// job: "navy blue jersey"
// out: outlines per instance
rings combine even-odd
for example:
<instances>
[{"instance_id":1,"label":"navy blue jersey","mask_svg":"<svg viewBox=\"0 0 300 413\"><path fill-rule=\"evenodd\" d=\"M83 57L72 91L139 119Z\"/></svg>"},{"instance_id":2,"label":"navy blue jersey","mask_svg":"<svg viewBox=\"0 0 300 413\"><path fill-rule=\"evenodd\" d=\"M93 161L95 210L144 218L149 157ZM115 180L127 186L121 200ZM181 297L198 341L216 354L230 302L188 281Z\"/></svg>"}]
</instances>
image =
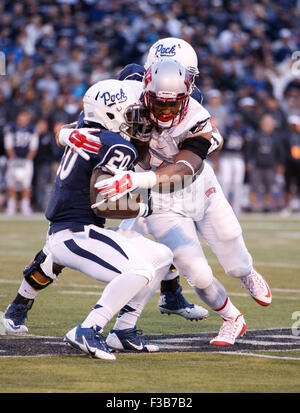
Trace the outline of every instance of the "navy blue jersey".
<instances>
[{"instance_id":1,"label":"navy blue jersey","mask_svg":"<svg viewBox=\"0 0 300 413\"><path fill-rule=\"evenodd\" d=\"M4 145L5 149L13 149L15 152L17 158L26 158L29 152L32 150L36 151L38 149L39 139L34 127L34 125L30 124L27 127L21 128L15 123L10 123L5 127L4 134Z\"/></svg>"},{"instance_id":2,"label":"navy blue jersey","mask_svg":"<svg viewBox=\"0 0 300 413\"><path fill-rule=\"evenodd\" d=\"M124 139L118 134L103 129L98 135L101 146L97 155L89 153L90 157L88 162L78 154L67 147L61 160L45 214L50 223L49 233L56 232L68 228L74 231L83 231L83 225L92 224L103 227L105 223L105 219L95 215L91 209L90 196L90 178L95 167L102 167L109 164L118 168L130 169L137 156L137 152L133 145Z\"/></svg>"},{"instance_id":3,"label":"navy blue jersey","mask_svg":"<svg viewBox=\"0 0 300 413\"><path fill-rule=\"evenodd\" d=\"M119 80L131 80L142 81L144 75L146 71L143 66L136 64L133 63L126 66L121 70L117 76L118 81ZM197 101L202 105L203 97L200 91L197 87L195 87L191 96Z\"/></svg>"}]
</instances>

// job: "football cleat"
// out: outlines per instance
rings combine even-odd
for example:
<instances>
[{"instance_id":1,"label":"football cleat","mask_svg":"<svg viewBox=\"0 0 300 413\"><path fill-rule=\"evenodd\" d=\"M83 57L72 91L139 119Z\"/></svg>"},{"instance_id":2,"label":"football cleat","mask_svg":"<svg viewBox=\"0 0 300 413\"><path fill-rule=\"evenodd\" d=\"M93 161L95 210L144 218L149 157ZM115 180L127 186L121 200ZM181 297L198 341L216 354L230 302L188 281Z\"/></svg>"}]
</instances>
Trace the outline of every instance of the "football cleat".
<instances>
[{"instance_id":1,"label":"football cleat","mask_svg":"<svg viewBox=\"0 0 300 413\"><path fill-rule=\"evenodd\" d=\"M234 344L237 337L242 337L246 332L246 325L245 320L241 312L235 319L229 320L225 320L219 331L218 335L210 341L210 345L221 346L226 346Z\"/></svg>"},{"instance_id":2,"label":"football cleat","mask_svg":"<svg viewBox=\"0 0 300 413\"><path fill-rule=\"evenodd\" d=\"M268 306L272 301L272 297L270 289L266 281L257 271L254 267L253 267L249 275L241 278L241 281L247 289L254 300L258 303L263 306Z\"/></svg>"},{"instance_id":3,"label":"football cleat","mask_svg":"<svg viewBox=\"0 0 300 413\"><path fill-rule=\"evenodd\" d=\"M182 294L182 286L179 286L175 292L173 293L169 291L161 292L158 304L158 308L162 314L174 314L179 315L191 321L196 320L201 320L208 317L209 313L206 309L200 306L194 304L190 304L184 297Z\"/></svg>"},{"instance_id":4,"label":"football cleat","mask_svg":"<svg viewBox=\"0 0 300 413\"><path fill-rule=\"evenodd\" d=\"M13 302L7 307L2 319L5 331L5 334L12 335L24 334L28 332L28 329L25 324L25 320L27 317L27 312L32 307L24 304L17 304Z\"/></svg>"},{"instance_id":5,"label":"football cleat","mask_svg":"<svg viewBox=\"0 0 300 413\"><path fill-rule=\"evenodd\" d=\"M115 356L111 353L105 342L105 338L102 334L102 329L96 325L92 327L86 328L82 328L81 325L77 325L65 335L64 340L68 345L85 353L89 355L90 357L95 358L110 360L116 360Z\"/></svg>"},{"instance_id":6,"label":"football cleat","mask_svg":"<svg viewBox=\"0 0 300 413\"><path fill-rule=\"evenodd\" d=\"M153 344L148 343L141 338L142 330L137 330L136 327L122 330L111 330L106 340L106 343L110 349L120 351L124 350L128 350L136 352L155 352L159 351L159 347Z\"/></svg>"}]
</instances>

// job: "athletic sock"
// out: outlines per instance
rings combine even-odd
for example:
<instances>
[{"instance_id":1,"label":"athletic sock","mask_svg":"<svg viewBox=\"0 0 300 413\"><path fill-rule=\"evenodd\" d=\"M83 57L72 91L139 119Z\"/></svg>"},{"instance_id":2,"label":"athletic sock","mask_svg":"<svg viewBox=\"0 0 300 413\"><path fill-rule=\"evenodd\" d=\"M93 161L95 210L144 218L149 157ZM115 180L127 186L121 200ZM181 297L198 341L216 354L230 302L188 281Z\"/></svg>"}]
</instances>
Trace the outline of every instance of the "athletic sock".
<instances>
[{"instance_id":1,"label":"athletic sock","mask_svg":"<svg viewBox=\"0 0 300 413\"><path fill-rule=\"evenodd\" d=\"M201 289L194 287L196 293L202 301L206 304L214 311L221 316L224 320L236 318L241 312L233 305L228 297L225 289L223 285L214 277L211 283L207 288Z\"/></svg>"},{"instance_id":2,"label":"athletic sock","mask_svg":"<svg viewBox=\"0 0 300 413\"><path fill-rule=\"evenodd\" d=\"M225 320L235 320L241 313L231 302L230 298L228 297L226 297L226 299L222 307L213 310L218 314Z\"/></svg>"},{"instance_id":3,"label":"athletic sock","mask_svg":"<svg viewBox=\"0 0 300 413\"><path fill-rule=\"evenodd\" d=\"M103 328L121 308L123 308L147 283L147 278L139 275L128 275L122 274L113 279L105 288L101 297L94 308L83 322L81 327L90 327L96 324L97 325Z\"/></svg>"},{"instance_id":4,"label":"athletic sock","mask_svg":"<svg viewBox=\"0 0 300 413\"><path fill-rule=\"evenodd\" d=\"M24 297L30 299L34 299L38 293L38 291L36 290L28 284L28 282L24 279L22 282L18 291L19 294Z\"/></svg>"}]
</instances>

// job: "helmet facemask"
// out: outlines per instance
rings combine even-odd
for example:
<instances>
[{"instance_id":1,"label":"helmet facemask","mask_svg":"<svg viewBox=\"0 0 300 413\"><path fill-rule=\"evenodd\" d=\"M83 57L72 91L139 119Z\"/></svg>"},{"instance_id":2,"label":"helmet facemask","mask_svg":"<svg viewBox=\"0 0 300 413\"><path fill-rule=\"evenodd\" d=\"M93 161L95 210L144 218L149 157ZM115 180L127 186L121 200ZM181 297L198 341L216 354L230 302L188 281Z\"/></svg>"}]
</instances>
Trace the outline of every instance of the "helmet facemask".
<instances>
[{"instance_id":1,"label":"helmet facemask","mask_svg":"<svg viewBox=\"0 0 300 413\"><path fill-rule=\"evenodd\" d=\"M148 142L151 137L152 125L149 120L149 114L146 108L139 104L129 105L124 114L124 118L125 122L120 126L120 131L122 135L125 139L135 139L144 142ZM127 138L124 137L127 136Z\"/></svg>"},{"instance_id":2,"label":"helmet facemask","mask_svg":"<svg viewBox=\"0 0 300 413\"><path fill-rule=\"evenodd\" d=\"M172 97L166 97L168 94L168 92L163 92L160 94L164 96L158 96L153 92L149 91L144 93L144 102L145 106L149 109L149 114L151 122L156 126L160 128L166 129L171 127L176 126L183 120L187 112L189 100L189 95L182 93L176 96Z\"/></svg>"}]
</instances>

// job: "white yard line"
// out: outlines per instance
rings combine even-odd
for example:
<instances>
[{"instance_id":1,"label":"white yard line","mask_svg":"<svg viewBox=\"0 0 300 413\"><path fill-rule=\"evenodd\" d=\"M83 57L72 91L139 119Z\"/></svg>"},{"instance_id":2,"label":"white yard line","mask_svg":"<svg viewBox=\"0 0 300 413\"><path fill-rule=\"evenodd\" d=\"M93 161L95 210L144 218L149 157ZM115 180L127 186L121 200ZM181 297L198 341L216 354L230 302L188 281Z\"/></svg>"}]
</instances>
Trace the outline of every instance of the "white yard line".
<instances>
[{"instance_id":1,"label":"white yard line","mask_svg":"<svg viewBox=\"0 0 300 413\"><path fill-rule=\"evenodd\" d=\"M219 351L221 352L217 352L217 354L235 355L244 356L258 357L263 358L273 359L292 360L296 360L300 361L300 357L295 357L279 356L265 355L261 354L249 353L238 352L224 351L225 352ZM211 352L210 354L212 354Z\"/></svg>"},{"instance_id":2,"label":"white yard line","mask_svg":"<svg viewBox=\"0 0 300 413\"><path fill-rule=\"evenodd\" d=\"M84 295L99 296L99 294L103 292L104 287L98 285L78 284L64 284L62 285L54 284L54 287L59 289L57 292L64 295ZM286 293L290 293L299 294L300 290L298 289L290 289L276 288L272 288L272 292ZM287 296L273 296L274 299L289 300L294 301L299 299L299 297ZM20 284L20 280L12 280L0 279L0 284ZM247 293L228 292L228 295L232 296L243 297L247 297L250 295ZM69 290L61 289L59 288L95 288L94 291L73 290ZM185 289L181 292L184 294L190 294L194 293L194 290L190 289ZM155 294L161 293L157 290Z\"/></svg>"}]
</instances>

